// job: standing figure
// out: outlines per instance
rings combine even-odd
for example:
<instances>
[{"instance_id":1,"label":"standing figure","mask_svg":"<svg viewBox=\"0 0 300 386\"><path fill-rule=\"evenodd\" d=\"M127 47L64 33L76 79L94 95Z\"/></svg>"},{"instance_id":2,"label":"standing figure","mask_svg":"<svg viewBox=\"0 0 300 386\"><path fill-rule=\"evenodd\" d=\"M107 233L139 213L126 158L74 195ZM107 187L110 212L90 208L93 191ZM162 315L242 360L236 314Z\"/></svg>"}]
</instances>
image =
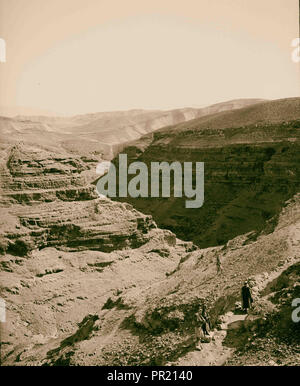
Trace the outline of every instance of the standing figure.
<instances>
[{"instance_id":1,"label":"standing figure","mask_svg":"<svg viewBox=\"0 0 300 386\"><path fill-rule=\"evenodd\" d=\"M196 348L196 349L201 350L202 348L202 344L201 344L204 340L205 339L205 335L203 329L203 318L200 312L199 310L198 313L196 315L196 319L197 323L195 327Z\"/></svg>"},{"instance_id":2,"label":"standing figure","mask_svg":"<svg viewBox=\"0 0 300 386\"><path fill-rule=\"evenodd\" d=\"M210 334L211 326L209 316L208 314L205 306L203 306L202 312L199 310L196 315L197 324L195 328L196 344L196 348L200 351L202 347L201 342L206 343L210 342L211 338L211 332Z\"/></svg>"},{"instance_id":3,"label":"standing figure","mask_svg":"<svg viewBox=\"0 0 300 386\"><path fill-rule=\"evenodd\" d=\"M205 335L210 335L211 325L209 316L206 309L206 307L204 304L202 311L202 321L203 319L202 328Z\"/></svg>"},{"instance_id":4,"label":"standing figure","mask_svg":"<svg viewBox=\"0 0 300 386\"><path fill-rule=\"evenodd\" d=\"M222 273L223 270L221 262L220 257L218 254L216 258L217 272L218 274Z\"/></svg>"},{"instance_id":5,"label":"standing figure","mask_svg":"<svg viewBox=\"0 0 300 386\"><path fill-rule=\"evenodd\" d=\"M245 312L248 313L248 309L251 308L251 307L253 300L249 286L248 281L245 281L245 282L242 288L242 307Z\"/></svg>"}]
</instances>

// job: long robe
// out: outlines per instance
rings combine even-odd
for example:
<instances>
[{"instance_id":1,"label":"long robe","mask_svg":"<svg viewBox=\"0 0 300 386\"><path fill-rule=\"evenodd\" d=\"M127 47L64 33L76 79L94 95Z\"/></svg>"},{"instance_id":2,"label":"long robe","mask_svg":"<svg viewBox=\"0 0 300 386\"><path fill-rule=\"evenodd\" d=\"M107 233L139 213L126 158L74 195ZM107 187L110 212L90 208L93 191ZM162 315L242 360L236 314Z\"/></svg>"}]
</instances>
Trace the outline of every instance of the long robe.
<instances>
[{"instance_id":1,"label":"long robe","mask_svg":"<svg viewBox=\"0 0 300 386\"><path fill-rule=\"evenodd\" d=\"M251 294L250 288L246 286L243 286L242 289L242 297L243 309L245 309L250 308L251 304L253 301Z\"/></svg>"}]
</instances>

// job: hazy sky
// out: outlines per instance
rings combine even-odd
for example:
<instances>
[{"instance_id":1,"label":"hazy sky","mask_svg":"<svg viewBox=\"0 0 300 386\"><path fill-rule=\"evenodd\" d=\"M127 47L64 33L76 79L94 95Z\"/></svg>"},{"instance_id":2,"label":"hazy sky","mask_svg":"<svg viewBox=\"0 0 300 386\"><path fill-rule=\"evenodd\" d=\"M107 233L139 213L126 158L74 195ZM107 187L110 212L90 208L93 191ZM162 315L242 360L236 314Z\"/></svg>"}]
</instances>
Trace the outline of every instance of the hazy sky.
<instances>
[{"instance_id":1,"label":"hazy sky","mask_svg":"<svg viewBox=\"0 0 300 386\"><path fill-rule=\"evenodd\" d=\"M38 113L47 111L62 114L69 114L137 108L164 109L188 106L201 106L235 98L250 97L274 99L299 95L300 89L298 65L291 60L291 41L298 36L298 0L0 0L0 37L6 39L7 51L7 62L0 64L0 105L6 107L7 114L18 112Z\"/></svg>"}]
</instances>

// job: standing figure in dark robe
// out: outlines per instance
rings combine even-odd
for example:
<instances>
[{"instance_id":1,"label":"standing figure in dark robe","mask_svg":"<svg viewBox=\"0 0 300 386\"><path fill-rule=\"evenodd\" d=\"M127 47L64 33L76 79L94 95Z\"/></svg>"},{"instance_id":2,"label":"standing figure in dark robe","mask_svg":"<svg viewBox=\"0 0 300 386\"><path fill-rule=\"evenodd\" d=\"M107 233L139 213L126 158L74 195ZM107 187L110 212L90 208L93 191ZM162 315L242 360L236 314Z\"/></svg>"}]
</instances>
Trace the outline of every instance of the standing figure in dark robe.
<instances>
[{"instance_id":1,"label":"standing figure in dark robe","mask_svg":"<svg viewBox=\"0 0 300 386\"><path fill-rule=\"evenodd\" d=\"M211 325L209 316L205 306L204 304L203 307L202 312L199 310L196 316L197 323L195 329L196 342L197 342L196 348L200 351L202 347L201 342L205 343L209 342L211 338L210 333Z\"/></svg>"},{"instance_id":2,"label":"standing figure in dark robe","mask_svg":"<svg viewBox=\"0 0 300 386\"><path fill-rule=\"evenodd\" d=\"M245 312L248 313L248 309L251 308L251 305L253 301L250 288L248 282L246 281L243 286L242 289L242 307Z\"/></svg>"}]
</instances>

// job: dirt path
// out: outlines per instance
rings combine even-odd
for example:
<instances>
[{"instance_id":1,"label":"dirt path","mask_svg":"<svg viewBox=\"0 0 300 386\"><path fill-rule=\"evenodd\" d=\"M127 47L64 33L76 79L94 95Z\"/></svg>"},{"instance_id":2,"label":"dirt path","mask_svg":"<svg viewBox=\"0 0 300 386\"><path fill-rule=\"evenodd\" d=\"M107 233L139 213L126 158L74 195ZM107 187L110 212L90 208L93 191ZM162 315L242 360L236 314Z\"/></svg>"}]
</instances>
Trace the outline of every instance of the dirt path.
<instances>
[{"instance_id":1,"label":"dirt path","mask_svg":"<svg viewBox=\"0 0 300 386\"><path fill-rule=\"evenodd\" d=\"M177 362L168 363L168 365L181 366L210 366L214 365L217 366L221 365L230 357L234 350L234 349L223 346L223 342L227 334L227 330L229 325L237 321L244 320L247 315L234 315L231 311L222 316L223 322L221 325L221 330L213 330L211 334L212 338L211 342L207 343L201 343L202 348L199 350L197 349L188 353L176 361Z\"/></svg>"},{"instance_id":2,"label":"dirt path","mask_svg":"<svg viewBox=\"0 0 300 386\"><path fill-rule=\"evenodd\" d=\"M222 323L221 326L221 330L214 330L211 332L212 340L208 343L201 343L201 348L189 352L180 358L175 362L169 363L166 365L183 366L209 366L214 365L219 366L224 364L227 359L231 356L234 351L234 348L230 348L223 345L227 332L229 326L236 322L245 320L247 316L246 314L236 315L231 311L221 316ZM271 272L266 277L264 273L255 276L256 283L258 292L262 290L269 283L282 274L290 265L299 261L299 258L295 257L290 257L282 266ZM299 237L295 240L293 239L291 243L293 247L299 245ZM299 235L299 228L295 227L295 234Z\"/></svg>"}]
</instances>

